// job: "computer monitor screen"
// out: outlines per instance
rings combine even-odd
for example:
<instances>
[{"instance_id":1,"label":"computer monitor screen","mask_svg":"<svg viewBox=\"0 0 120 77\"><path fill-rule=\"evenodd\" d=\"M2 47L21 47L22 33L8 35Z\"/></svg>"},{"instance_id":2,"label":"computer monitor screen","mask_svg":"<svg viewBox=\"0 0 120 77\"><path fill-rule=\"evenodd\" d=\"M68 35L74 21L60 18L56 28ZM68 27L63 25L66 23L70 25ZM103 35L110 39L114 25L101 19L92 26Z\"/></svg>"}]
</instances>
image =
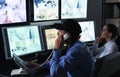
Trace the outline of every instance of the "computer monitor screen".
<instances>
[{"instance_id":1,"label":"computer monitor screen","mask_svg":"<svg viewBox=\"0 0 120 77\"><path fill-rule=\"evenodd\" d=\"M42 39L39 33L40 33L38 27L39 26L24 26L20 27L6 27L2 28L3 36L4 43L5 47L4 45L5 49L5 53L6 59L12 58L14 52L16 55L22 56L20 55L25 55L38 52L43 50L42 40L40 39Z\"/></svg>"},{"instance_id":2,"label":"computer monitor screen","mask_svg":"<svg viewBox=\"0 0 120 77\"><path fill-rule=\"evenodd\" d=\"M57 34L58 30L53 28L48 28L50 29L47 28L43 31L45 32L46 44L48 50L53 49L55 44L55 41L57 37Z\"/></svg>"},{"instance_id":3,"label":"computer monitor screen","mask_svg":"<svg viewBox=\"0 0 120 77\"><path fill-rule=\"evenodd\" d=\"M61 19L75 18L87 18L87 0L61 0Z\"/></svg>"},{"instance_id":4,"label":"computer monitor screen","mask_svg":"<svg viewBox=\"0 0 120 77\"><path fill-rule=\"evenodd\" d=\"M58 0L34 0L33 3L34 9L33 7L34 11L34 21L38 21L47 20L54 20L58 19L58 10L59 12L58 7Z\"/></svg>"},{"instance_id":5,"label":"computer monitor screen","mask_svg":"<svg viewBox=\"0 0 120 77\"><path fill-rule=\"evenodd\" d=\"M28 16L27 11L28 13L28 8L26 8L28 5L27 1L28 2L27 0L0 0L0 24L7 24L16 23L20 23L27 22L28 21L27 16L28 18L27 14Z\"/></svg>"},{"instance_id":6,"label":"computer monitor screen","mask_svg":"<svg viewBox=\"0 0 120 77\"><path fill-rule=\"evenodd\" d=\"M77 22L80 24L82 31L81 35L80 33L81 36L80 40L83 42L90 42L95 40L95 25L94 21L80 21L82 22Z\"/></svg>"}]
</instances>

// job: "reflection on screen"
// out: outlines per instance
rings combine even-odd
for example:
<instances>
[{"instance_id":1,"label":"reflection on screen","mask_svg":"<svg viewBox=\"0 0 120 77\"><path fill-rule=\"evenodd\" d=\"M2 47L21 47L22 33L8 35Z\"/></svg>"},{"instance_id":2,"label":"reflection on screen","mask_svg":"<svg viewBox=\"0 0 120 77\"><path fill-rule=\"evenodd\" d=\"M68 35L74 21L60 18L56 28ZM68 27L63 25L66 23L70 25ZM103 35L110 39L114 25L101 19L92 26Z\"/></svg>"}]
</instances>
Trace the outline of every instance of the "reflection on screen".
<instances>
[{"instance_id":1,"label":"reflection on screen","mask_svg":"<svg viewBox=\"0 0 120 77\"><path fill-rule=\"evenodd\" d=\"M10 55L12 56L14 52L16 55L22 55L32 53L36 53L34 52L41 51L42 50L40 40L38 28L38 26L28 26L30 27L26 26L28 27L21 27L11 28L7 28L8 39L10 51Z\"/></svg>"},{"instance_id":2,"label":"reflection on screen","mask_svg":"<svg viewBox=\"0 0 120 77\"><path fill-rule=\"evenodd\" d=\"M94 25L94 21L84 21L82 22L78 22L80 25L82 29L82 33L80 34L81 36L80 40L83 42L85 42L94 41L95 39L95 34Z\"/></svg>"},{"instance_id":3,"label":"reflection on screen","mask_svg":"<svg viewBox=\"0 0 120 77\"><path fill-rule=\"evenodd\" d=\"M58 0L34 0L34 21L45 20L59 19L58 18Z\"/></svg>"},{"instance_id":4,"label":"reflection on screen","mask_svg":"<svg viewBox=\"0 0 120 77\"><path fill-rule=\"evenodd\" d=\"M57 34L58 30L54 29L45 29L45 33L47 45L47 49L53 49L55 44L55 41L57 37Z\"/></svg>"},{"instance_id":5,"label":"reflection on screen","mask_svg":"<svg viewBox=\"0 0 120 77\"><path fill-rule=\"evenodd\" d=\"M61 17L62 19L69 18L86 18L87 16L87 0L61 0Z\"/></svg>"}]
</instances>

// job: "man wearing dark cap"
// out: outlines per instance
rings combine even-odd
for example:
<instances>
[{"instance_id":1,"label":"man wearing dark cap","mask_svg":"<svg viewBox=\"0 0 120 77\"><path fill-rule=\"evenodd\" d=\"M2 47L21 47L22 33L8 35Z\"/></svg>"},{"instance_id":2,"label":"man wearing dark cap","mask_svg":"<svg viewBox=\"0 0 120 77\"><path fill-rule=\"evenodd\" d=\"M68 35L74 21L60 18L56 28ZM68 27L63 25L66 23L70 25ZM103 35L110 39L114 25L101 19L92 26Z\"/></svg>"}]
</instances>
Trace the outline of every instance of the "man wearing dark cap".
<instances>
[{"instance_id":1,"label":"man wearing dark cap","mask_svg":"<svg viewBox=\"0 0 120 77\"><path fill-rule=\"evenodd\" d=\"M61 70L63 70L67 73L67 77L90 77L91 72L93 68L93 61L92 57L89 52L85 49L88 49L86 48L86 44L83 43L79 41L80 35L80 34L82 31L80 26L76 20L70 19L64 20L62 24L55 24L54 27L59 30L57 34L58 34L58 37L55 42L55 49L52 57L50 61L50 75L53 77L57 77ZM62 53L62 49L64 45L65 43L67 47L68 48L65 55L64 56L60 56L61 51Z\"/></svg>"},{"instance_id":2,"label":"man wearing dark cap","mask_svg":"<svg viewBox=\"0 0 120 77\"><path fill-rule=\"evenodd\" d=\"M59 30L57 34L58 34L58 38L55 41L55 47L52 57L48 63L46 63L49 65L50 71L50 76L53 77L64 77L66 76L60 76L64 73L66 73L67 76L66 77L90 77L90 75L93 69L93 59L89 52L87 51L86 44L85 44L80 41L79 41L81 30L81 28L77 21L72 19L68 19L62 22L64 23L61 24L54 24L54 26L53 27ZM66 44L67 48L66 51L64 51L62 50L65 44ZM66 54L62 56L61 55L62 52L66 52ZM45 67L46 65L46 64L44 65Z\"/></svg>"}]
</instances>

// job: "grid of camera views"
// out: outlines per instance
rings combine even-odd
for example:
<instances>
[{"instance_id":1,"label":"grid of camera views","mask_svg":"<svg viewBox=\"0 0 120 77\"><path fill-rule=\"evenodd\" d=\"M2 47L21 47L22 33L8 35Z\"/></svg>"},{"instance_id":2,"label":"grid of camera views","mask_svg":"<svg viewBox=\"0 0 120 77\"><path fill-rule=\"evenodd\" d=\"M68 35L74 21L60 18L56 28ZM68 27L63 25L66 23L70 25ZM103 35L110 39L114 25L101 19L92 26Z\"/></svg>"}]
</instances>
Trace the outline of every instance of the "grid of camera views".
<instances>
[{"instance_id":1,"label":"grid of camera views","mask_svg":"<svg viewBox=\"0 0 120 77\"><path fill-rule=\"evenodd\" d=\"M62 19L71 18L86 18L87 16L87 0L61 0L61 17Z\"/></svg>"},{"instance_id":2,"label":"grid of camera views","mask_svg":"<svg viewBox=\"0 0 120 77\"><path fill-rule=\"evenodd\" d=\"M34 0L34 21L45 20L58 19L58 0Z\"/></svg>"},{"instance_id":3,"label":"grid of camera views","mask_svg":"<svg viewBox=\"0 0 120 77\"><path fill-rule=\"evenodd\" d=\"M57 39L57 34L58 30L56 29L45 29L45 33L47 46L48 51L49 49L53 49L55 44L55 40Z\"/></svg>"},{"instance_id":4,"label":"grid of camera views","mask_svg":"<svg viewBox=\"0 0 120 77\"><path fill-rule=\"evenodd\" d=\"M40 37L38 29L38 26L26 26L24 27L17 27L13 28L15 27L11 28L7 28L7 32L8 38L9 44L8 42L9 46L10 50L9 50L11 54L12 57L14 53L17 55L22 55L32 53L37 52L42 50L41 44Z\"/></svg>"},{"instance_id":5,"label":"grid of camera views","mask_svg":"<svg viewBox=\"0 0 120 77\"><path fill-rule=\"evenodd\" d=\"M26 22L27 21L26 17L27 19L26 12L26 0L0 0L0 24L13 23L22 22Z\"/></svg>"},{"instance_id":6,"label":"grid of camera views","mask_svg":"<svg viewBox=\"0 0 120 77\"><path fill-rule=\"evenodd\" d=\"M81 22L77 22L80 24L82 31L81 35L80 33L81 37L80 40L83 42L88 42L96 40L95 39L95 25L94 21L85 21Z\"/></svg>"}]
</instances>

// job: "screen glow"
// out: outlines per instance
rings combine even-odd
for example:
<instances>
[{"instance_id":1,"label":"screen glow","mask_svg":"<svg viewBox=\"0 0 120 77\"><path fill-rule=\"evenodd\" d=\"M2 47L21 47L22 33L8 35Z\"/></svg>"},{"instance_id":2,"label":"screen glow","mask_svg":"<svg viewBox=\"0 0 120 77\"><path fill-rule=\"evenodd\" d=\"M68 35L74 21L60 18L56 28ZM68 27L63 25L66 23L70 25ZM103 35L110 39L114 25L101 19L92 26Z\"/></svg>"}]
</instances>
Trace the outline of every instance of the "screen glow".
<instances>
[{"instance_id":1,"label":"screen glow","mask_svg":"<svg viewBox=\"0 0 120 77\"><path fill-rule=\"evenodd\" d=\"M6 49L6 56L7 58L12 57L14 53L17 55L23 55L27 54L34 53L41 51L42 51L42 46L40 38L38 26L25 26L23 27L13 27L9 28L11 27L6 28L6 33L8 34L4 35L4 40L6 47L7 51ZM5 39L6 38L8 39Z\"/></svg>"},{"instance_id":2,"label":"screen glow","mask_svg":"<svg viewBox=\"0 0 120 77\"><path fill-rule=\"evenodd\" d=\"M47 49L53 49L54 48L56 37L57 39L57 34L58 30L56 29L45 29L45 34L47 45Z\"/></svg>"},{"instance_id":3,"label":"screen glow","mask_svg":"<svg viewBox=\"0 0 120 77\"><path fill-rule=\"evenodd\" d=\"M61 0L61 17L62 19L71 18L86 18L87 16L87 0Z\"/></svg>"},{"instance_id":4,"label":"screen glow","mask_svg":"<svg viewBox=\"0 0 120 77\"><path fill-rule=\"evenodd\" d=\"M85 42L94 41L95 39L95 32L94 25L94 21L84 21L80 22L77 22L80 24L82 31L81 35L80 33L81 36L80 41Z\"/></svg>"},{"instance_id":5,"label":"screen glow","mask_svg":"<svg viewBox=\"0 0 120 77\"><path fill-rule=\"evenodd\" d=\"M4 3L0 3L0 24L16 23L21 22L26 22L27 20L27 16L26 12L27 14L26 4L26 0L5 0L5 2Z\"/></svg>"},{"instance_id":6,"label":"screen glow","mask_svg":"<svg viewBox=\"0 0 120 77\"><path fill-rule=\"evenodd\" d=\"M34 0L34 21L47 20L59 19L58 18L58 0Z\"/></svg>"}]
</instances>

